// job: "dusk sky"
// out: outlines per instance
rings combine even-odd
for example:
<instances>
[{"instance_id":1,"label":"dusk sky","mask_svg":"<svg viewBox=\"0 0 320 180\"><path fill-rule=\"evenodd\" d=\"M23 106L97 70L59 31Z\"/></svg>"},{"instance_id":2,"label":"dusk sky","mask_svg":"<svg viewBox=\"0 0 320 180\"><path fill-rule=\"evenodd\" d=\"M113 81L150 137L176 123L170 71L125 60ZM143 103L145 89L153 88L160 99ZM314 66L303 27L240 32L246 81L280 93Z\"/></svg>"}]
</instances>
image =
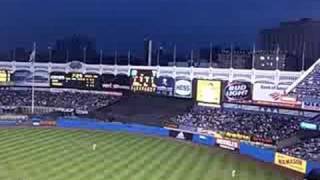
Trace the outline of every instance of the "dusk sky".
<instances>
[{"instance_id":1,"label":"dusk sky","mask_svg":"<svg viewBox=\"0 0 320 180\"><path fill-rule=\"evenodd\" d=\"M175 42L179 48L185 49L207 45L211 41L217 44L226 44L233 43L247 46L256 41L257 34L260 29L276 26L282 21L299 19L305 17L320 19L320 0L315 0L0 0L0 49L5 50L16 46L32 47L32 42L36 41L38 45L44 48L57 39L77 33L89 35L96 38L98 47L109 51L116 48L123 50L131 48L141 51L143 47L143 38L147 35L156 41L168 42Z\"/></svg>"}]
</instances>

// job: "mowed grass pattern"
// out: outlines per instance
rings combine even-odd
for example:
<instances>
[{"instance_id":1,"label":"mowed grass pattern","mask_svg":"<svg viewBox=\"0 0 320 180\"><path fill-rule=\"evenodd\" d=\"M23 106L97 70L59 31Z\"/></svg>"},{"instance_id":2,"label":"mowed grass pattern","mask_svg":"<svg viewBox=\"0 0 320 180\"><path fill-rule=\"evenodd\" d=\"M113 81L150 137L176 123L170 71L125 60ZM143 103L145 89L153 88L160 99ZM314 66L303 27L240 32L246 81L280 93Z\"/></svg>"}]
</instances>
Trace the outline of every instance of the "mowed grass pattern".
<instances>
[{"instance_id":1,"label":"mowed grass pattern","mask_svg":"<svg viewBox=\"0 0 320 180\"><path fill-rule=\"evenodd\" d=\"M0 179L3 180L236 180L282 180L286 179L283 175L278 172L272 172L270 169L258 167L254 162L237 159L232 155L224 151L216 150L206 147L201 147L179 142L164 139L121 133L100 132L80 130L44 129L0 129ZM234 168L237 172L236 178L232 178L231 173ZM93 144L97 144L96 150L91 149Z\"/></svg>"}]
</instances>

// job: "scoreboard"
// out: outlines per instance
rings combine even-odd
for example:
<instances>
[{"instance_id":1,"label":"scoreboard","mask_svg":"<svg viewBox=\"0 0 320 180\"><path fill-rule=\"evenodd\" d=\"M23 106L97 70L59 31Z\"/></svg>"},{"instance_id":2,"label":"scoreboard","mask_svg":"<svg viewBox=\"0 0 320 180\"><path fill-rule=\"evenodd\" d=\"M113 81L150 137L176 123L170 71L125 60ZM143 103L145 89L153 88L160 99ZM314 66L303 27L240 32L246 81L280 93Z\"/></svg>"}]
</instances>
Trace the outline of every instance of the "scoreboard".
<instances>
[{"instance_id":1,"label":"scoreboard","mask_svg":"<svg viewBox=\"0 0 320 180\"><path fill-rule=\"evenodd\" d=\"M8 85L9 84L11 80L9 79L11 79L10 76L10 72L7 70L0 70L0 85Z\"/></svg>"},{"instance_id":2,"label":"scoreboard","mask_svg":"<svg viewBox=\"0 0 320 180\"><path fill-rule=\"evenodd\" d=\"M92 90L96 90L100 89L101 85L100 80L100 76L97 74L92 74L72 73L66 73L68 74L62 73L54 73L50 74L50 87L61 88L68 88L79 89Z\"/></svg>"},{"instance_id":3,"label":"scoreboard","mask_svg":"<svg viewBox=\"0 0 320 180\"><path fill-rule=\"evenodd\" d=\"M156 92L156 84L155 79L156 81L157 72L154 70L131 70L131 77L132 79L131 90L135 92L145 92L152 93Z\"/></svg>"},{"instance_id":4,"label":"scoreboard","mask_svg":"<svg viewBox=\"0 0 320 180\"><path fill-rule=\"evenodd\" d=\"M65 79L65 87L67 88L86 89L99 89L100 87L99 75L95 74L91 74L73 73L68 73Z\"/></svg>"}]
</instances>

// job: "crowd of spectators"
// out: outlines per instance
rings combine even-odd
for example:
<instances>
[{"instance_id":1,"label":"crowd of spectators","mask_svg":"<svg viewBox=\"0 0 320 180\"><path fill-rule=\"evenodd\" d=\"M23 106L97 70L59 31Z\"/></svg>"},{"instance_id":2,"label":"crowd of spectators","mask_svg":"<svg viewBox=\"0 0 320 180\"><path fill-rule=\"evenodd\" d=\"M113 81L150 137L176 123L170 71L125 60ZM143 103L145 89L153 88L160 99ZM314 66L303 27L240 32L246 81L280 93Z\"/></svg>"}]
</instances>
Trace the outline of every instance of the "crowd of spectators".
<instances>
[{"instance_id":1,"label":"crowd of spectators","mask_svg":"<svg viewBox=\"0 0 320 180\"><path fill-rule=\"evenodd\" d=\"M254 112L235 110L226 110L195 106L188 112L182 115L178 115L174 120L179 125L189 126L211 130L215 131L219 131L235 133L246 135L254 136L258 138L271 139L275 141L278 141L289 137L296 133L299 129L300 119L294 116L274 114L258 112Z\"/></svg>"},{"instance_id":2,"label":"crowd of spectators","mask_svg":"<svg viewBox=\"0 0 320 180\"><path fill-rule=\"evenodd\" d=\"M305 78L300 82L297 85L290 94L292 94L297 95L298 99L309 98L314 98L319 99L320 95L320 64L317 64Z\"/></svg>"},{"instance_id":3,"label":"crowd of spectators","mask_svg":"<svg viewBox=\"0 0 320 180\"><path fill-rule=\"evenodd\" d=\"M306 140L288 147L283 148L279 151L286 154L292 156L302 159L318 161L320 161L320 139L319 137L317 138L306 139Z\"/></svg>"},{"instance_id":4,"label":"crowd of spectators","mask_svg":"<svg viewBox=\"0 0 320 180\"><path fill-rule=\"evenodd\" d=\"M115 96L111 96L103 94L99 94L74 92L61 92L39 91L35 91L34 100L34 105L38 107L66 108L71 108L76 110L85 111L89 112L99 108L104 107L118 100L119 98ZM32 94L31 90L0 90L0 106L13 106L18 107L27 106L31 106L32 102Z\"/></svg>"}]
</instances>

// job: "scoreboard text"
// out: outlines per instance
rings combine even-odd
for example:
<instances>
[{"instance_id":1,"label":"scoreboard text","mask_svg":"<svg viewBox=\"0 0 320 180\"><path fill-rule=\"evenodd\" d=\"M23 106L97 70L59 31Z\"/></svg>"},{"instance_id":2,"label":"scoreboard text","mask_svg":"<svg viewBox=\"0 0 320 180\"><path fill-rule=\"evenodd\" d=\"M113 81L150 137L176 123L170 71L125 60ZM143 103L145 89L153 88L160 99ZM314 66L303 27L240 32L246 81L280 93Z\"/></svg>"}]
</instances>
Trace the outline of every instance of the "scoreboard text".
<instances>
[{"instance_id":1,"label":"scoreboard text","mask_svg":"<svg viewBox=\"0 0 320 180\"><path fill-rule=\"evenodd\" d=\"M156 71L154 70L131 70L131 75L132 81L131 90L135 92L145 92L152 93L156 92L156 87L157 87L155 82L156 76Z\"/></svg>"}]
</instances>

